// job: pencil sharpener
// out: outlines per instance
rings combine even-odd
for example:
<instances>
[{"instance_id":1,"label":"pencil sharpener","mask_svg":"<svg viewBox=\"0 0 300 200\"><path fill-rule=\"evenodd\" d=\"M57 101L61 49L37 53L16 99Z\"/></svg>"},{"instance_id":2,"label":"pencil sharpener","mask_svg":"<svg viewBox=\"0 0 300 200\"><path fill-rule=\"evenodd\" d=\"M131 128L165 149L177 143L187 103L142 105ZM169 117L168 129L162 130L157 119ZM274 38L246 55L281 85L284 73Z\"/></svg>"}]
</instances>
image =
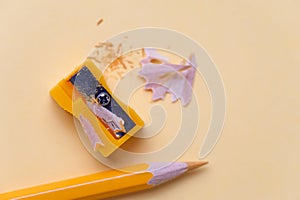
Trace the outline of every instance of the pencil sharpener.
<instances>
[{"instance_id":1,"label":"pencil sharpener","mask_svg":"<svg viewBox=\"0 0 300 200\"><path fill-rule=\"evenodd\" d=\"M83 64L79 66L65 78L60 81L55 87L51 89L50 94L55 101L65 110L74 116L80 123L93 149L101 153L104 157L108 157L112 153L144 126L144 122L133 109L119 100L114 95L109 88L101 72L91 60L86 60Z\"/></svg>"}]
</instances>

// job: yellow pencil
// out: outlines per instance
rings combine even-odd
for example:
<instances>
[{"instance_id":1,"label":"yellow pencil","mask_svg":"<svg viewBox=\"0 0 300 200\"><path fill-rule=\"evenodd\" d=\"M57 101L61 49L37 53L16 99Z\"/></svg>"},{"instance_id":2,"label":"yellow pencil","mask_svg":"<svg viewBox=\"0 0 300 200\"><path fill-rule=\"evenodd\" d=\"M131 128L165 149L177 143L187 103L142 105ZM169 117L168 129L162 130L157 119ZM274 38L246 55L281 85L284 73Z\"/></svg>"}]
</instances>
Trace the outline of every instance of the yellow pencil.
<instances>
[{"instance_id":1,"label":"yellow pencil","mask_svg":"<svg viewBox=\"0 0 300 200\"><path fill-rule=\"evenodd\" d=\"M208 163L204 161L199 161L195 162L185 162L163 163L149 163L141 164L126 168L122 170L110 170L89 175L66 180L28 188L1 194L0 195L0 199L29 200L44 200L57 199L61 200L74 199L83 199L88 200L105 198L151 188L175 178L191 170L206 164Z\"/></svg>"}]
</instances>

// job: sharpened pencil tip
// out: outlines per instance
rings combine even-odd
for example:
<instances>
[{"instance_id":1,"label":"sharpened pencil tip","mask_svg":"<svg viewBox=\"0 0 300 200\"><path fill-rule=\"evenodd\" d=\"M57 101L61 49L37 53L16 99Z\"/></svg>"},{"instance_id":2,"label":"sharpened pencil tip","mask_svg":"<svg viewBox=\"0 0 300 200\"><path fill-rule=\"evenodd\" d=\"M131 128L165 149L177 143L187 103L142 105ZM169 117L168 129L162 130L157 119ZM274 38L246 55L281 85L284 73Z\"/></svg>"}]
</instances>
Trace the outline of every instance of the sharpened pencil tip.
<instances>
[{"instance_id":1,"label":"sharpened pencil tip","mask_svg":"<svg viewBox=\"0 0 300 200\"><path fill-rule=\"evenodd\" d=\"M188 166L188 169L189 171L200 167L204 165L208 164L208 161L196 161L194 162L186 162Z\"/></svg>"}]
</instances>

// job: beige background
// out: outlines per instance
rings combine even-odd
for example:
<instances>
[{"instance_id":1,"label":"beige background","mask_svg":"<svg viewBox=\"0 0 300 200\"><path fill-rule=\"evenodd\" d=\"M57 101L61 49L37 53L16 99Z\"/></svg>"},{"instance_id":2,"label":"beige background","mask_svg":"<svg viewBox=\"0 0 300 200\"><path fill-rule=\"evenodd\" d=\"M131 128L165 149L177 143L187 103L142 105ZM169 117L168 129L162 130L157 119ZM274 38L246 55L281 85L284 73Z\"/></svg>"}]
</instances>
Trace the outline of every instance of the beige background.
<instances>
[{"instance_id":1,"label":"beige background","mask_svg":"<svg viewBox=\"0 0 300 200\"><path fill-rule=\"evenodd\" d=\"M300 62L300 2L295 0L285 1L274 0L262 1L241 1L237 0L221 1L165 1L161 0L143 1L56 1L18 1L0 0L0 84L1 92L0 107L1 111L0 124L1 139L0 144L0 192L6 191L90 173L107 169L89 155L79 141L72 119L53 102L48 94L50 88L84 59L96 42L107 38L122 31L143 26L158 26L177 30L184 33L203 45L217 65L223 77L227 96L227 116L222 136L215 149L207 158L210 162L209 166L156 189L123 196L115 199L183 199L206 199L210 200L225 199L289 199L299 199L300 158L298 154L300 147L299 143L300 95L299 84ZM200 143L196 141L184 158L196 158ZM99 18L104 18L104 22L99 28L95 24Z\"/></svg>"}]
</instances>

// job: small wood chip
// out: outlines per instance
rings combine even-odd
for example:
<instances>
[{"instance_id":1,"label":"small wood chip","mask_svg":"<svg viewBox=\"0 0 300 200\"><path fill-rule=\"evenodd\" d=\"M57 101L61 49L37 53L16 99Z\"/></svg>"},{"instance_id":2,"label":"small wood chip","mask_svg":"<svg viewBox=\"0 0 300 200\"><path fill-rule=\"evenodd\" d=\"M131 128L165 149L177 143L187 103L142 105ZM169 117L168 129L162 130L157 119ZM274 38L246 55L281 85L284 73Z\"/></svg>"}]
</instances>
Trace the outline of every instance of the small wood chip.
<instances>
[{"instance_id":1,"label":"small wood chip","mask_svg":"<svg viewBox=\"0 0 300 200\"><path fill-rule=\"evenodd\" d=\"M97 25L98 27L103 21L102 17L101 19L98 20Z\"/></svg>"}]
</instances>

